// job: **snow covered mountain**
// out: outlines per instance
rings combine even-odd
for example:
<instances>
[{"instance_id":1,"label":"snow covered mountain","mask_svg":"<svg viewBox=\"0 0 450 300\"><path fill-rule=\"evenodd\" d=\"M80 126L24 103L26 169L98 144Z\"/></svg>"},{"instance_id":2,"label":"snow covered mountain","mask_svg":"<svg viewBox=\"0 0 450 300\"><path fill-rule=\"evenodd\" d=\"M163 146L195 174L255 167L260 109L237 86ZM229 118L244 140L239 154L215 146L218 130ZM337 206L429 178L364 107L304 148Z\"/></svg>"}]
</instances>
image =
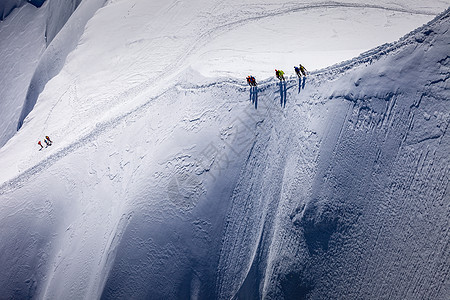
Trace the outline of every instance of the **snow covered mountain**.
<instances>
[{"instance_id":1,"label":"snow covered mountain","mask_svg":"<svg viewBox=\"0 0 450 300\"><path fill-rule=\"evenodd\" d=\"M0 30L0 54L2 58L0 65L3 74L0 78L0 99L6 99L0 102L0 117L3 121L0 130L0 146L4 145L22 125L23 120L33 108L37 98L47 82L60 71L69 52L75 48L86 23L105 1L91 1L80 8L70 22L66 22L78 6L81 0L54 0L46 2L42 8L38 9L34 6L40 7L44 1L29 1L35 5L24 4L25 1L7 1L0 5L0 11L16 4L21 7L12 12L10 16L1 23Z\"/></svg>"},{"instance_id":2,"label":"snow covered mountain","mask_svg":"<svg viewBox=\"0 0 450 300\"><path fill-rule=\"evenodd\" d=\"M12 81L13 67L0 80L5 92L20 84L13 94L22 99L22 117L2 109L2 129L21 121L20 131L2 136L0 191L0 298L15 299L331 299L445 299L450 292L450 199L448 189L450 171L449 110L449 10L394 43L384 44L351 59L355 54L399 37L401 30L411 30L450 5L445 0L427 3L402 1L368 4L363 1L291 3L224 1L91 1L82 1L49 45L42 45L38 33L29 29L21 31L40 47L33 59L23 63L24 79ZM302 80L290 75L284 85L271 78L273 67L291 68L298 56L327 61L324 66L311 64L313 70L346 59L350 60L319 70ZM51 0L38 9L26 5L12 12L0 25L0 38L10 40L23 15L45 20ZM373 34L373 45L356 37L349 42L349 27L371 17L371 22L383 20L385 32L378 32L364 22L359 28L361 34ZM306 26L321 16L331 24L330 38L317 43L317 32ZM241 78L251 72L260 80L257 89L249 90ZM39 151L36 141L49 134L54 144ZM288 52L283 57L271 45L290 40L280 46ZM249 31L272 37L265 44ZM326 36L328 26L321 24L318 31ZM299 27L296 17L309 21ZM303 35L285 27L309 32ZM311 48L301 48L306 39ZM3 63L13 63L11 54ZM3 54L11 47L2 45Z\"/></svg>"},{"instance_id":3,"label":"snow covered mountain","mask_svg":"<svg viewBox=\"0 0 450 300\"><path fill-rule=\"evenodd\" d=\"M396 43L380 47L354 60L318 73L307 84L304 92L291 80L286 98L297 100L282 118L277 119L255 143L233 195L230 215L234 219L228 220L219 267L219 294L225 298L241 298L294 299L298 298L329 299L336 297L345 299L446 299L449 294L450 277L449 226L450 201L448 188L450 165L450 140L447 132L450 120L449 91L450 66L449 45L450 11ZM276 154L276 159L268 158Z\"/></svg>"}]
</instances>

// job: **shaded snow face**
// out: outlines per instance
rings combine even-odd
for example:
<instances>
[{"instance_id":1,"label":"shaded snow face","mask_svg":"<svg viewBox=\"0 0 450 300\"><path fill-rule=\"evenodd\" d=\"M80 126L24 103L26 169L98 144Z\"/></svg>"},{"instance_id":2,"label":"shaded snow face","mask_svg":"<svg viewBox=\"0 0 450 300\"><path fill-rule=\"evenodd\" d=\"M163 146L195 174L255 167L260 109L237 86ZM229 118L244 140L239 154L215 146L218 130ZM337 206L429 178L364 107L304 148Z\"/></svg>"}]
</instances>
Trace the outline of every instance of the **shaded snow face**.
<instances>
[{"instance_id":1,"label":"shaded snow face","mask_svg":"<svg viewBox=\"0 0 450 300\"><path fill-rule=\"evenodd\" d=\"M0 3L0 21L5 19L11 12L14 9L20 7L26 3L30 3L36 7L40 7L44 4L45 0L2 0Z\"/></svg>"},{"instance_id":2,"label":"shaded snow face","mask_svg":"<svg viewBox=\"0 0 450 300\"><path fill-rule=\"evenodd\" d=\"M2 58L0 65L2 72L0 76L0 83L3 88L0 91L0 117L1 121L0 132L0 146L4 145L17 131L18 125L33 107L36 100L47 81L57 73L64 63L66 55L77 45L79 37L84 29L84 24L103 3L99 1L91 1L85 10L80 12L78 17L64 28L67 21L80 4L81 0L74 0L68 1L54 0L39 9L27 4L14 11L9 17L0 24L0 54ZM62 28L62 34L52 43ZM20 118L21 113L24 117Z\"/></svg>"},{"instance_id":3,"label":"shaded snow face","mask_svg":"<svg viewBox=\"0 0 450 300\"><path fill-rule=\"evenodd\" d=\"M4 18L8 16L13 9L22 6L22 5L27 2L24 0L5 0L1 2L0 3L0 20L4 20Z\"/></svg>"},{"instance_id":4,"label":"shaded snow face","mask_svg":"<svg viewBox=\"0 0 450 300\"><path fill-rule=\"evenodd\" d=\"M373 299L446 299L450 282L447 265L450 260L448 249L450 201L448 186L450 178L450 139L448 133L450 117L448 82L450 71L450 63L448 55L450 11L446 11L439 19L396 44L382 46L369 54L351 62L308 77L304 91L300 82L289 86L288 99L296 98L295 104L271 131L270 142L263 138L253 149L263 149L254 154L255 161L245 167L235 193L227 227L219 268L219 294L222 299L238 298L295 299L331 299L337 296L344 299L368 298ZM267 160L272 154L277 158Z\"/></svg>"},{"instance_id":5,"label":"shaded snow face","mask_svg":"<svg viewBox=\"0 0 450 300\"><path fill-rule=\"evenodd\" d=\"M32 4L37 7L39 7L43 5L43 3L47 0L26 0L31 4Z\"/></svg>"},{"instance_id":6,"label":"shaded snow face","mask_svg":"<svg viewBox=\"0 0 450 300\"><path fill-rule=\"evenodd\" d=\"M69 19L76 9L81 0L73 0L69 2L59 1L50 2L48 7L49 11L46 26L45 37L48 47L40 59L29 85L26 96L18 121L17 130L21 129L24 120L33 109L40 94L43 90L48 81L60 72L68 55L76 46L84 30L84 26L97 10L104 4L106 0L95 0L88 3L84 3L71 20Z\"/></svg>"},{"instance_id":7,"label":"shaded snow face","mask_svg":"<svg viewBox=\"0 0 450 300\"><path fill-rule=\"evenodd\" d=\"M46 16L44 8L38 9L30 5L25 5L16 10L5 20L0 23L0 55L2 58L0 61L0 68L2 71L0 77L0 84L2 88L0 90L0 148L16 133L17 127L17 122L21 112L29 85L37 64L46 47L46 42L44 37Z\"/></svg>"}]
</instances>

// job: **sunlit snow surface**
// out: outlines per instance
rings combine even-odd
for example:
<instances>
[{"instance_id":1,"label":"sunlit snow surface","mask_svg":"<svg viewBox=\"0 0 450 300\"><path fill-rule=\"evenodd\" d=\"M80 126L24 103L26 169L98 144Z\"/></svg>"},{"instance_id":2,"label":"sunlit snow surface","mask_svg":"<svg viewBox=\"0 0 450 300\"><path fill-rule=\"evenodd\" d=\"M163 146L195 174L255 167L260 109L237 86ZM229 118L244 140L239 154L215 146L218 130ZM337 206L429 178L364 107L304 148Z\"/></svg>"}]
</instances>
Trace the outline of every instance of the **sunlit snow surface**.
<instances>
[{"instance_id":1,"label":"sunlit snow surface","mask_svg":"<svg viewBox=\"0 0 450 300\"><path fill-rule=\"evenodd\" d=\"M450 119L448 101L449 55L449 13L399 42L380 47L346 63L314 73L301 83L293 75L292 66L301 62L310 70L349 59L361 52L397 38L428 21L450 4L445 1L348 2L198 1L121 1L108 1L83 28L68 27L66 32L82 33L76 47L64 60L61 71L47 83L21 129L0 150L0 266L0 295L5 298L68 299L229 299L282 298L341 299L446 299L449 283L449 141L447 131ZM291 79L281 87L271 76L274 68L283 68ZM242 78L250 72L257 76L258 90L251 92ZM40 151L36 142L49 134L55 144ZM0 34L12 41L13 27L0 26ZM16 87L14 80L0 78L5 91ZM0 49L4 54L11 48L2 42ZM77 18L71 18L68 24L77 25Z\"/></svg>"},{"instance_id":2,"label":"sunlit snow surface","mask_svg":"<svg viewBox=\"0 0 450 300\"><path fill-rule=\"evenodd\" d=\"M297 9L287 9L275 10L273 13L231 28L223 34L218 35L199 50L194 67L207 76L220 75L244 77L251 73L258 78L273 76L275 68L286 70L292 73L294 65L301 63L311 70L322 68L357 56L361 53L384 43L393 41L410 31L430 20L431 16L427 13L407 9L399 11L395 8L385 8L381 6L370 8L357 6L322 3L316 6L298 5ZM255 5L255 9L261 8Z\"/></svg>"}]
</instances>

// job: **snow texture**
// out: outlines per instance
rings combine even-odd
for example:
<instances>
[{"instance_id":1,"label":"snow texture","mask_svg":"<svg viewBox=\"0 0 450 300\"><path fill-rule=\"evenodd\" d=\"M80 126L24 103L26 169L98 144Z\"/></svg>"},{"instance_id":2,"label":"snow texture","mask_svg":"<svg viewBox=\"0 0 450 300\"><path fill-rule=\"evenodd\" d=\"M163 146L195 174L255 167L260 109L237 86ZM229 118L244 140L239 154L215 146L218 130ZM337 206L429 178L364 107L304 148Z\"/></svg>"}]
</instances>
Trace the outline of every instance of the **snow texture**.
<instances>
[{"instance_id":1,"label":"snow texture","mask_svg":"<svg viewBox=\"0 0 450 300\"><path fill-rule=\"evenodd\" d=\"M0 129L0 146L3 146L16 132L17 124L31 78L41 55L44 51L46 46L44 37L45 27L45 15L42 9L37 9L31 5L25 5L20 8L15 10L7 19L0 23L0 55L2 59L0 61L0 68L2 71L2 76L0 76L0 84L2 88L0 90L0 118L2 122Z\"/></svg>"},{"instance_id":2,"label":"snow texture","mask_svg":"<svg viewBox=\"0 0 450 300\"><path fill-rule=\"evenodd\" d=\"M23 70L39 86L27 100L21 129L0 149L0 261L0 296L7 299L402 299L446 299L450 292L450 200L448 188L450 173L449 141L450 9L395 42L386 39L379 47L354 40L350 47L324 53L336 65L313 71L305 78L298 79L280 55L272 57L269 43L265 52L253 37L226 52L230 40L243 38L254 23L266 27L272 19L284 20L293 28L292 14L316 14L337 20L348 15L361 21L351 10L377 15L373 20L403 20L389 39L413 24L407 14L414 14L420 22L448 6L449 2L381 1L375 5L361 1L304 3L257 1L156 1L83 1L43 53L35 54L40 63ZM249 64L238 56L242 49L256 50L255 58L258 87L249 89L243 78L230 77L230 69L243 74ZM13 24L21 15L34 17L38 25L47 15L41 11L48 3L39 9L26 5L12 12L0 27L0 32L15 32L3 24ZM287 80L284 84L271 77L273 66L285 68ZM350 22L335 34L348 45ZM48 134L54 144L41 150L35 142ZM372 34L377 44L381 44L374 29L366 24L359 29ZM215 51L223 53L226 66L216 61ZM369 50L353 59L355 49ZM294 53L298 42L285 46ZM315 32L306 38L313 44ZM2 86L8 82L0 76Z\"/></svg>"},{"instance_id":3,"label":"snow texture","mask_svg":"<svg viewBox=\"0 0 450 300\"><path fill-rule=\"evenodd\" d=\"M0 26L0 53L1 57L0 66L4 73L0 78L1 87L0 98L6 100L0 102L0 115L5 125L0 130L0 146L4 145L22 125L23 120L33 108L37 98L47 82L60 71L69 52L75 48L87 22L104 1L90 1L82 6L73 19L66 24L67 21L78 6L81 0L64 1L60 0L48 1L41 9L35 9L32 5L26 4L10 15ZM60 33L56 40L53 39Z\"/></svg>"},{"instance_id":4,"label":"snow texture","mask_svg":"<svg viewBox=\"0 0 450 300\"><path fill-rule=\"evenodd\" d=\"M220 298L329 299L337 295L343 299L446 299L450 292L449 222L450 204L448 190L450 163L448 154L450 142L447 131L450 120L448 80L450 76L448 48L450 42L448 10L441 17L395 44L383 46L354 60L318 73L306 82L307 88L288 92L288 99L298 93L304 101L297 101L286 117L270 129L272 134L264 138L251 149L251 163L245 167L233 196L219 267L221 274L218 281ZM267 157L279 153L276 160Z\"/></svg>"},{"instance_id":5,"label":"snow texture","mask_svg":"<svg viewBox=\"0 0 450 300\"><path fill-rule=\"evenodd\" d=\"M28 2L36 7L41 7L45 1L46 0L2 0L0 3L0 21L4 20L14 9L22 6Z\"/></svg>"},{"instance_id":6,"label":"snow texture","mask_svg":"<svg viewBox=\"0 0 450 300\"><path fill-rule=\"evenodd\" d=\"M69 5L63 1L51 1L49 4L49 18L46 29L45 36L46 40L49 44L46 50L41 57L31 80L18 122L17 129L18 131L22 125L24 120L32 110L40 94L43 90L48 81L60 72L65 62L67 55L77 46L79 39L84 31L84 28L87 22L100 7L104 4L106 0L93 0L83 2L79 10L75 10L81 0L72 0ZM66 22L74 10L75 12L71 19ZM54 39L57 33L59 33L56 39ZM62 28L61 32L58 31Z\"/></svg>"}]
</instances>

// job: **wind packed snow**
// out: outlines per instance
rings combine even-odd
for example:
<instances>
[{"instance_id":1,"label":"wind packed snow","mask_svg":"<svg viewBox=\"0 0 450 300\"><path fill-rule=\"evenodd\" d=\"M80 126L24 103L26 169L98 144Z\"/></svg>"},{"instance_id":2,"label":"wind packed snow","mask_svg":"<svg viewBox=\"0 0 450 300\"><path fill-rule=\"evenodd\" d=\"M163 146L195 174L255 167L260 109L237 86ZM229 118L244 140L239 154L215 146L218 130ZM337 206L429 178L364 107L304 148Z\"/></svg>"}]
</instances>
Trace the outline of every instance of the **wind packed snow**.
<instances>
[{"instance_id":1,"label":"wind packed snow","mask_svg":"<svg viewBox=\"0 0 450 300\"><path fill-rule=\"evenodd\" d=\"M450 200L448 188L450 173L449 141L450 14L448 1L401 1L297 2L281 1L139 1L123 0L59 1L47 1L39 9L27 3L11 11L0 24L0 165L0 266L0 299L446 299L450 293ZM299 80L292 69L301 62L311 73ZM284 84L273 78L275 68L285 70L287 79ZM245 82L245 76L253 74L259 85L252 90ZM37 142L48 135L54 143L40 150Z\"/></svg>"},{"instance_id":2,"label":"wind packed snow","mask_svg":"<svg viewBox=\"0 0 450 300\"><path fill-rule=\"evenodd\" d=\"M0 117L4 125L0 130L0 146L4 145L14 134L25 118L32 109L40 93L49 79L56 75L61 69L67 54L74 49L77 43L77 34L81 35L85 24L99 7L98 2L104 3L103 0L91 1L77 12L80 16L66 24L67 20L78 6L81 0L52 0L38 10L31 4L26 4L12 12L10 16L0 24L0 57L0 67L3 72L0 81L2 88L0 92L0 99L6 99L0 102ZM29 1L36 6L40 7L44 1ZM63 29L56 42L53 38ZM12 2L5 1L5 7Z\"/></svg>"}]
</instances>

